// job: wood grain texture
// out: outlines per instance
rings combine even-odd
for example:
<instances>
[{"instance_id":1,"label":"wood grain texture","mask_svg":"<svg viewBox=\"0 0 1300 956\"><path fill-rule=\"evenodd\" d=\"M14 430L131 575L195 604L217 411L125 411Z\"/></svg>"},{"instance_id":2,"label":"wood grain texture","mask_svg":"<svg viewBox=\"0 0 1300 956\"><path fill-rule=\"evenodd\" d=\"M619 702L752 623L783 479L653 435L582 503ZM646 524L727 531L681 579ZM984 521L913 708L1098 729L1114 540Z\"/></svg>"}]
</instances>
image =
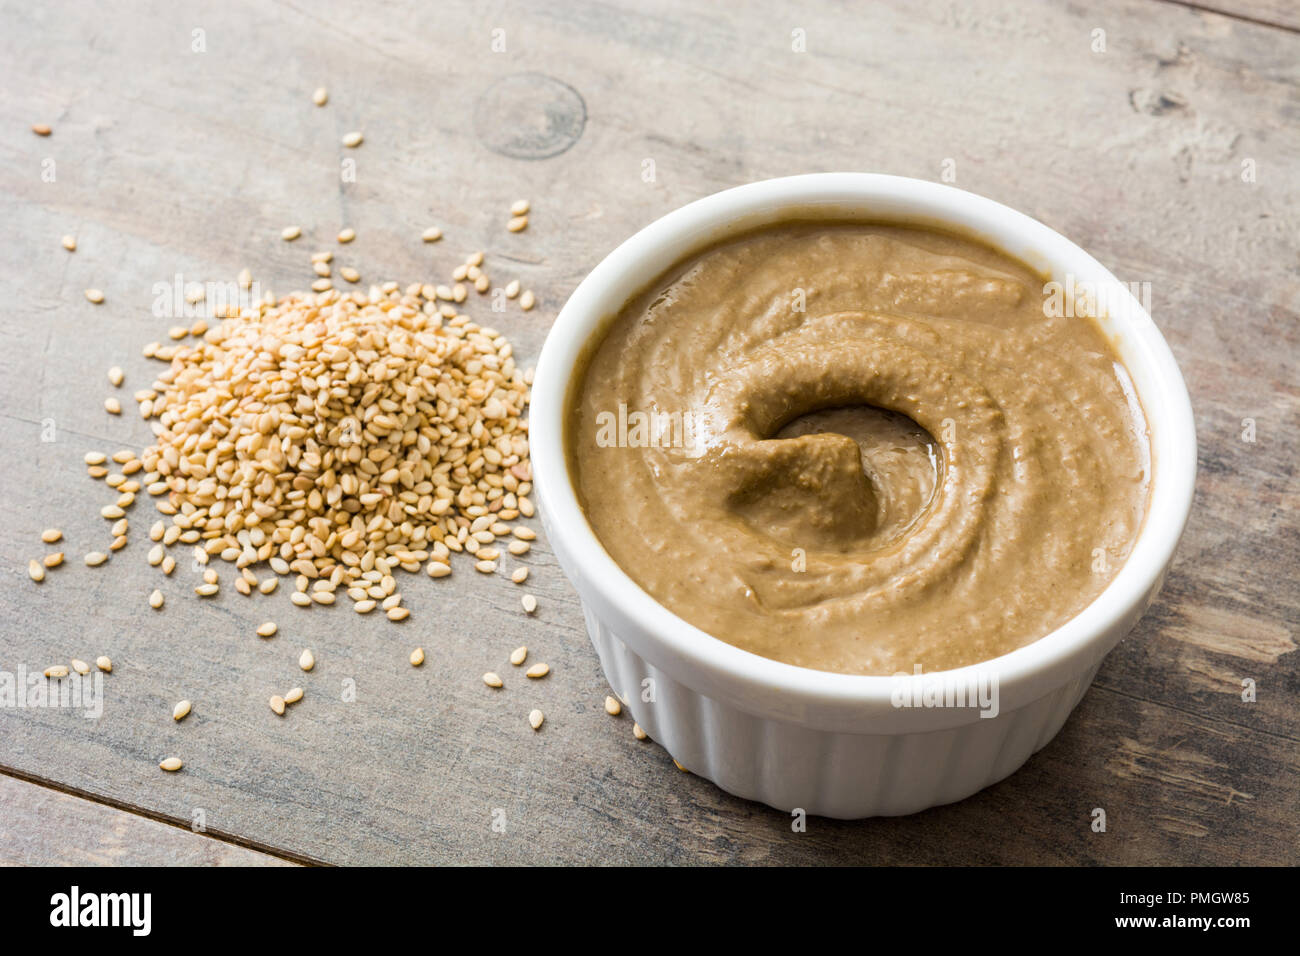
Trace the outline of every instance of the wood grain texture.
<instances>
[{"instance_id":1,"label":"wood grain texture","mask_svg":"<svg viewBox=\"0 0 1300 956\"><path fill-rule=\"evenodd\" d=\"M1300 751L1298 409L1300 50L1294 33L1174 4L1113 0L1097 11L1033 0L783 7L613 3L385 5L137 2L109 17L68 0L33 5L1 0L0 182L4 214L0 370L0 671L111 654L102 717L90 721L72 710L0 708L0 765L186 826L200 808L210 832L302 859L344 863L1299 863ZM954 167L957 185L1020 208L1082 244L1124 280L1151 282L1154 315L1180 361L1197 413L1201 467L1193 518L1161 599L1111 656L1063 733L1012 778L965 802L904 819L811 823L795 834L786 815L728 797L602 712L605 687L576 599L542 540L527 559L540 613L524 618L517 587L459 566L451 579L402 581L412 618L396 626L339 608L293 609L286 597L193 599L187 561L167 580L144 563L150 504L135 505L131 544L100 570L81 567L79 555L107 543L104 488L84 477L83 452L142 446L150 436L138 416L104 414L109 364L127 369L126 394L153 379L139 348L176 322L152 313L156 282L230 279L244 265L279 292L308 285L310 251L329 247L370 280L435 280L479 247L497 280L518 275L540 298L532 314L470 309L510 336L523 362L534 360L556 310L592 265L634 230L687 201L734 184L795 172L854 168L936 179ZM64 527L70 562L37 587L25 572L47 525ZM526 682L505 658L521 642L554 668L545 681ZM268 711L266 697L300 683L308 694L283 720ZM523 195L534 205L526 233L505 233L508 203ZM305 645L320 663L306 676L294 664ZM178 726L169 711L184 696L195 711ZM178 775L156 768L169 752L187 761ZM1108 833L1090 831L1093 807L1107 809ZM448 237L431 247L417 240L431 223ZM492 692L478 678L494 668L508 685ZM367 135L357 151L338 145L351 128ZM525 722L534 705L548 713L540 734ZM162 613L145 603L155 585L169 597ZM269 642L252 633L267 618L281 625ZM347 224L359 238L341 249L332 236ZM356 183L341 182L341 161L356 160ZM416 644L429 655L418 671L405 661ZM1107 30L1106 53L1089 49L1096 27ZM107 292L99 308L81 297L89 285ZM279 230L294 222L305 238L285 244ZM805 30L807 52L792 51L792 30ZM323 110L310 102L320 84L332 94ZM1257 682L1257 701L1241 701L1245 678ZM59 248L62 234L78 235L76 254ZM55 127L48 139L28 132L35 121Z\"/></svg>"},{"instance_id":2,"label":"wood grain texture","mask_svg":"<svg viewBox=\"0 0 1300 956\"><path fill-rule=\"evenodd\" d=\"M212 839L194 830L185 830L127 811L107 806L0 773L0 866L65 865L92 866L158 865L227 866L289 866L290 862L258 851Z\"/></svg>"}]
</instances>

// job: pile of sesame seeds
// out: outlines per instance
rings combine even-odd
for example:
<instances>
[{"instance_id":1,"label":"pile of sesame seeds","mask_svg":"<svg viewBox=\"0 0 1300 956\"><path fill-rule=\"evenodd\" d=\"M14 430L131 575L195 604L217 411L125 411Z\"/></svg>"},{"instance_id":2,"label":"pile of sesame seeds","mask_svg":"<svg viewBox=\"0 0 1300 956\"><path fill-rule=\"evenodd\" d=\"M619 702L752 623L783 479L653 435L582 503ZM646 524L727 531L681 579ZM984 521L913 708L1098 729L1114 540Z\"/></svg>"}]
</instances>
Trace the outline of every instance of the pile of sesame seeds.
<instances>
[{"instance_id":1,"label":"pile of sesame seeds","mask_svg":"<svg viewBox=\"0 0 1300 956\"><path fill-rule=\"evenodd\" d=\"M440 577L450 573L449 553L467 551L483 574L496 571L502 537L513 555L525 554L534 532L510 522L533 514L526 420L529 376L516 365L509 342L495 330L478 326L463 315L446 318L427 286L387 284L362 293L332 290L264 302L223 319L190 344L146 346L145 355L171 361L151 388L136 394L143 416L151 420L157 442L133 461L163 517L149 535L162 545L191 544L201 564L215 556L235 566L237 587L243 594L265 587L253 569L266 564L277 576L296 575L298 606L331 603L342 588L362 614L381 606L392 621L407 617L392 573L399 568ZM195 592L210 597L220 589L214 573Z\"/></svg>"}]
</instances>

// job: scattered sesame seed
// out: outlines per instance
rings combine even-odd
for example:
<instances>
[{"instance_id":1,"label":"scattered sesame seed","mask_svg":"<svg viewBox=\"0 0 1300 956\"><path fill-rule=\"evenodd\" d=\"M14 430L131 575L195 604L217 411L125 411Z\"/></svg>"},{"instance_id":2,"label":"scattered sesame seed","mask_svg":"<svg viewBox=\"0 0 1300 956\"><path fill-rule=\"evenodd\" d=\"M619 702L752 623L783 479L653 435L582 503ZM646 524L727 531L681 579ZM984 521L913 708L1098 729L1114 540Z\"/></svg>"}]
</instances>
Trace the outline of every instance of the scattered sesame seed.
<instances>
[{"instance_id":1,"label":"scattered sesame seed","mask_svg":"<svg viewBox=\"0 0 1300 956\"><path fill-rule=\"evenodd\" d=\"M507 224L507 228L509 232L516 233L523 231L528 225L528 216L517 216L510 219Z\"/></svg>"},{"instance_id":2,"label":"scattered sesame seed","mask_svg":"<svg viewBox=\"0 0 1300 956\"><path fill-rule=\"evenodd\" d=\"M358 146L363 142L364 138L362 133L358 131L346 133L342 139L342 145L349 148L354 148Z\"/></svg>"},{"instance_id":3,"label":"scattered sesame seed","mask_svg":"<svg viewBox=\"0 0 1300 956\"><path fill-rule=\"evenodd\" d=\"M540 729L544 721L544 713L539 709L534 709L529 713L528 718L530 726L536 731Z\"/></svg>"},{"instance_id":4,"label":"scattered sesame seed","mask_svg":"<svg viewBox=\"0 0 1300 956\"><path fill-rule=\"evenodd\" d=\"M110 674L113 666L110 658L106 656L100 656L96 658L96 665L99 670Z\"/></svg>"},{"instance_id":5,"label":"scattered sesame seed","mask_svg":"<svg viewBox=\"0 0 1300 956\"><path fill-rule=\"evenodd\" d=\"M527 657L528 649L526 646L520 646L511 653L509 659L510 663L515 666L521 666Z\"/></svg>"},{"instance_id":6,"label":"scattered sesame seed","mask_svg":"<svg viewBox=\"0 0 1300 956\"><path fill-rule=\"evenodd\" d=\"M606 713L612 716L619 716L622 711L622 706L618 699L612 696L607 695L605 699L604 705Z\"/></svg>"},{"instance_id":7,"label":"scattered sesame seed","mask_svg":"<svg viewBox=\"0 0 1300 956\"><path fill-rule=\"evenodd\" d=\"M356 233L354 229L350 227L341 230L337 236L337 241L342 244L349 243L355 239Z\"/></svg>"},{"instance_id":8,"label":"scattered sesame seed","mask_svg":"<svg viewBox=\"0 0 1300 956\"><path fill-rule=\"evenodd\" d=\"M511 215L516 217L526 215L530 209L530 204L528 200L524 199L520 199L511 204L510 211Z\"/></svg>"},{"instance_id":9,"label":"scattered sesame seed","mask_svg":"<svg viewBox=\"0 0 1300 956\"><path fill-rule=\"evenodd\" d=\"M284 228L281 233L282 240L287 241L293 241L297 239L301 236L301 228L295 225Z\"/></svg>"},{"instance_id":10,"label":"scattered sesame seed","mask_svg":"<svg viewBox=\"0 0 1300 956\"><path fill-rule=\"evenodd\" d=\"M521 600L522 607L527 614L534 614L537 608L537 600L532 594L524 594Z\"/></svg>"},{"instance_id":11,"label":"scattered sesame seed","mask_svg":"<svg viewBox=\"0 0 1300 956\"><path fill-rule=\"evenodd\" d=\"M70 662L72 669L82 676L89 674L91 666L84 661L79 659L73 658Z\"/></svg>"},{"instance_id":12,"label":"scattered sesame seed","mask_svg":"<svg viewBox=\"0 0 1300 956\"><path fill-rule=\"evenodd\" d=\"M531 290L524 290L520 296L519 301L520 308L525 311L531 310L535 304L535 296Z\"/></svg>"},{"instance_id":13,"label":"scattered sesame seed","mask_svg":"<svg viewBox=\"0 0 1300 956\"><path fill-rule=\"evenodd\" d=\"M535 679L543 678L549 674L550 670L549 666L544 663L537 663L528 668L525 673L528 678Z\"/></svg>"},{"instance_id":14,"label":"scattered sesame seed","mask_svg":"<svg viewBox=\"0 0 1300 956\"><path fill-rule=\"evenodd\" d=\"M417 647L410 653L409 658L410 664L414 667L419 667L424 663L425 657L423 649Z\"/></svg>"},{"instance_id":15,"label":"scattered sesame seed","mask_svg":"<svg viewBox=\"0 0 1300 956\"><path fill-rule=\"evenodd\" d=\"M85 290L85 296L87 300L93 304L102 304L105 298L104 294L100 289L90 288Z\"/></svg>"},{"instance_id":16,"label":"scattered sesame seed","mask_svg":"<svg viewBox=\"0 0 1300 956\"><path fill-rule=\"evenodd\" d=\"M75 237L71 235L64 235L61 241L62 245L67 251L72 252L76 251L77 247L77 241Z\"/></svg>"},{"instance_id":17,"label":"scattered sesame seed","mask_svg":"<svg viewBox=\"0 0 1300 956\"><path fill-rule=\"evenodd\" d=\"M168 757L161 761L159 765L162 770L169 772L175 772L180 770L183 766L182 761L176 757Z\"/></svg>"},{"instance_id":18,"label":"scattered sesame seed","mask_svg":"<svg viewBox=\"0 0 1300 956\"><path fill-rule=\"evenodd\" d=\"M328 101L328 92L326 88L320 87L315 90L312 96L313 103L319 107L326 105Z\"/></svg>"},{"instance_id":19,"label":"scattered sesame seed","mask_svg":"<svg viewBox=\"0 0 1300 956\"><path fill-rule=\"evenodd\" d=\"M639 723L633 723L633 735L638 740L645 740L648 736L644 730L640 727Z\"/></svg>"},{"instance_id":20,"label":"scattered sesame seed","mask_svg":"<svg viewBox=\"0 0 1300 956\"><path fill-rule=\"evenodd\" d=\"M257 635L264 638L268 638L276 634L278 627L273 621L267 621L259 626L256 631Z\"/></svg>"},{"instance_id":21,"label":"scattered sesame seed","mask_svg":"<svg viewBox=\"0 0 1300 956\"><path fill-rule=\"evenodd\" d=\"M34 559L31 559L28 567L29 575L34 582L39 583L44 581L46 572L45 568L41 562Z\"/></svg>"},{"instance_id":22,"label":"scattered sesame seed","mask_svg":"<svg viewBox=\"0 0 1300 956\"><path fill-rule=\"evenodd\" d=\"M482 678L484 683L488 686L494 688L500 688L503 686L503 682L499 675L494 672L486 672Z\"/></svg>"},{"instance_id":23,"label":"scattered sesame seed","mask_svg":"<svg viewBox=\"0 0 1300 956\"><path fill-rule=\"evenodd\" d=\"M436 242L442 238L442 231L437 227L428 227L422 234L422 240L425 242Z\"/></svg>"},{"instance_id":24,"label":"scattered sesame seed","mask_svg":"<svg viewBox=\"0 0 1300 956\"><path fill-rule=\"evenodd\" d=\"M286 702L284 698L278 695L272 695L268 703L273 712L279 715L283 715L285 711Z\"/></svg>"},{"instance_id":25,"label":"scattered sesame seed","mask_svg":"<svg viewBox=\"0 0 1300 956\"><path fill-rule=\"evenodd\" d=\"M66 677L70 674L67 666L61 665L54 665L44 670L44 675L46 678L59 679Z\"/></svg>"},{"instance_id":26,"label":"scattered sesame seed","mask_svg":"<svg viewBox=\"0 0 1300 956\"><path fill-rule=\"evenodd\" d=\"M149 605L156 610L161 609L165 602L164 596L160 590L155 589L149 596Z\"/></svg>"},{"instance_id":27,"label":"scattered sesame seed","mask_svg":"<svg viewBox=\"0 0 1300 956\"><path fill-rule=\"evenodd\" d=\"M64 552L55 552L45 556L42 560L44 567L48 569L56 568L62 564L64 560Z\"/></svg>"},{"instance_id":28,"label":"scattered sesame seed","mask_svg":"<svg viewBox=\"0 0 1300 956\"><path fill-rule=\"evenodd\" d=\"M101 552L90 552L85 555L84 559L86 566L95 567L101 565L108 559L108 555Z\"/></svg>"},{"instance_id":29,"label":"scattered sesame seed","mask_svg":"<svg viewBox=\"0 0 1300 956\"><path fill-rule=\"evenodd\" d=\"M52 131L51 127L47 124L43 123L32 124L31 130L38 136L47 136L51 135Z\"/></svg>"},{"instance_id":30,"label":"scattered sesame seed","mask_svg":"<svg viewBox=\"0 0 1300 956\"><path fill-rule=\"evenodd\" d=\"M192 706L191 701L187 699L183 699L175 705L172 714L174 721L180 721L190 713Z\"/></svg>"}]
</instances>

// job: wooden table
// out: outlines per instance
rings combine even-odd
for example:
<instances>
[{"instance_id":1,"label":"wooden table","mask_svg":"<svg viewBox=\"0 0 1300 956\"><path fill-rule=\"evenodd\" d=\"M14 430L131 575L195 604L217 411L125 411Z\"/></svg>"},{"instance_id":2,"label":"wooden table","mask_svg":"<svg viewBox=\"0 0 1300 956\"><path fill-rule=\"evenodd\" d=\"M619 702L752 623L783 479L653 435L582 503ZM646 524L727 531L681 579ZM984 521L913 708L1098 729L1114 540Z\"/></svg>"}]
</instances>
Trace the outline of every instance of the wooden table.
<instances>
[{"instance_id":1,"label":"wooden table","mask_svg":"<svg viewBox=\"0 0 1300 956\"><path fill-rule=\"evenodd\" d=\"M112 14L69 0L2 4L4 273L0 498L0 671L111 655L99 720L68 709L0 709L0 862L663 863L1300 863L1297 624L1300 301L1300 18L1291 2L1108 0L1097 13L1053 2L810 4L587 3L459 5L144 1ZM84 452L144 447L150 433L136 414L106 415L109 365L126 369L125 398L156 372L139 350L177 322L156 312L157 284L230 279L243 266L281 293L309 283L309 252L328 247L370 280L437 281L474 249L485 248L494 278L517 276L538 293L539 308L491 317L530 362L573 286L620 240L670 209L720 188L783 174L847 168L943 179L1024 210L1084 245L1126 281L1151 282L1153 314L1179 359L1197 410L1201 470L1191 523L1160 600L1112 655L1064 731L1012 778L964 802L903 819L811 823L796 834L787 815L725 795L601 709L606 688L575 597L541 540L530 558L538 616L522 615L516 586L469 572L403 585L413 617L400 626L325 607L299 612L285 597L193 599L187 561L167 580L144 562L150 503L135 505L131 543L104 568L86 569L80 555L105 544L105 488L85 477ZM37 587L25 571L47 525L63 527L70 561ZM521 642L554 668L545 682L524 682L504 659ZM518 196L534 201L527 232L506 233L507 206ZM265 700L297 682L308 692L285 720ZM294 665L304 645L320 660L310 675ZM478 682L488 668L506 675L502 693ZM194 713L176 725L171 704L191 697ZM541 734L525 723L533 705L549 715ZM186 770L164 775L156 763L174 752ZM252 629L275 618L281 633L265 642ZM418 240L431 223L447 233L436 246ZM145 602L154 586L169 597L161 613ZM1094 807L1107 810L1107 832L1090 829ZM339 145L351 129L366 133L358 150ZM296 222L305 238L286 244L279 231ZM350 247L332 239L343 225L358 230ZM406 659L416 644L429 655L418 671ZM89 286L107 294L98 308L82 297ZM311 104L316 86L331 91L324 109Z\"/></svg>"}]
</instances>

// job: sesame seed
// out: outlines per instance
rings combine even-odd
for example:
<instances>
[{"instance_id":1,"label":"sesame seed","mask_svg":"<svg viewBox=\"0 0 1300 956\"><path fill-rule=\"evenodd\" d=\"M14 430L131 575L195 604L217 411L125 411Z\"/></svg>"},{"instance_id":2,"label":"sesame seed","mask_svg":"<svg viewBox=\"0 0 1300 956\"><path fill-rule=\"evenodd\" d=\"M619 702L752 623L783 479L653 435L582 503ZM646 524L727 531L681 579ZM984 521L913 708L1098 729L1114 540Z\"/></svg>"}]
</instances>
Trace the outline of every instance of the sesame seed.
<instances>
[{"instance_id":1,"label":"sesame seed","mask_svg":"<svg viewBox=\"0 0 1300 956\"><path fill-rule=\"evenodd\" d=\"M645 731L641 728L639 724L634 722L633 727L633 735L638 740L645 740L648 736Z\"/></svg>"},{"instance_id":2,"label":"sesame seed","mask_svg":"<svg viewBox=\"0 0 1300 956\"><path fill-rule=\"evenodd\" d=\"M523 231L528 225L528 216L517 216L510 219L507 224L507 229L509 232L516 233Z\"/></svg>"},{"instance_id":3,"label":"sesame seed","mask_svg":"<svg viewBox=\"0 0 1300 956\"><path fill-rule=\"evenodd\" d=\"M47 136L51 135L52 131L51 127L47 124L43 123L32 124L31 130L38 136Z\"/></svg>"},{"instance_id":4,"label":"sesame seed","mask_svg":"<svg viewBox=\"0 0 1300 956\"><path fill-rule=\"evenodd\" d=\"M528 668L525 673L528 678L537 679L543 678L549 674L550 670L549 666L544 663L537 663Z\"/></svg>"},{"instance_id":5,"label":"sesame seed","mask_svg":"<svg viewBox=\"0 0 1300 956\"><path fill-rule=\"evenodd\" d=\"M100 656L96 658L96 667L103 672L110 673L112 670L112 663L110 658L106 656Z\"/></svg>"},{"instance_id":6,"label":"sesame seed","mask_svg":"<svg viewBox=\"0 0 1300 956\"><path fill-rule=\"evenodd\" d=\"M512 572L511 577L512 582L518 584L522 584L527 580L529 573L529 569L526 567L518 567Z\"/></svg>"},{"instance_id":7,"label":"sesame seed","mask_svg":"<svg viewBox=\"0 0 1300 956\"><path fill-rule=\"evenodd\" d=\"M44 674L45 678L58 679L66 677L70 674L67 666L61 665L55 665L45 669Z\"/></svg>"},{"instance_id":8,"label":"sesame seed","mask_svg":"<svg viewBox=\"0 0 1300 956\"><path fill-rule=\"evenodd\" d=\"M108 555L101 552L90 552L85 555L84 559L86 566L95 567L101 565L108 559Z\"/></svg>"},{"instance_id":9,"label":"sesame seed","mask_svg":"<svg viewBox=\"0 0 1300 956\"><path fill-rule=\"evenodd\" d=\"M105 296L101 290L93 288L87 288L84 293L87 300L93 304L103 304Z\"/></svg>"},{"instance_id":10,"label":"sesame seed","mask_svg":"<svg viewBox=\"0 0 1300 956\"><path fill-rule=\"evenodd\" d=\"M616 697L606 695L604 705L606 713L612 716L619 716L622 711L622 706Z\"/></svg>"},{"instance_id":11,"label":"sesame seed","mask_svg":"<svg viewBox=\"0 0 1300 956\"><path fill-rule=\"evenodd\" d=\"M540 729L544 721L544 713L539 709L533 709L528 716L528 720L531 727L536 731Z\"/></svg>"},{"instance_id":12,"label":"sesame seed","mask_svg":"<svg viewBox=\"0 0 1300 956\"><path fill-rule=\"evenodd\" d=\"M509 659L510 663L515 666L521 666L527 657L528 649L526 646L520 646L511 653Z\"/></svg>"},{"instance_id":13,"label":"sesame seed","mask_svg":"<svg viewBox=\"0 0 1300 956\"><path fill-rule=\"evenodd\" d=\"M424 663L425 657L423 649L417 647L410 653L409 658L410 664L414 667L419 667Z\"/></svg>"},{"instance_id":14,"label":"sesame seed","mask_svg":"<svg viewBox=\"0 0 1300 956\"><path fill-rule=\"evenodd\" d=\"M75 237L71 235L64 235L61 241L62 245L67 251L72 252L76 251L77 247L77 242Z\"/></svg>"},{"instance_id":15,"label":"sesame seed","mask_svg":"<svg viewBox=\"0 0 1300 956\"><path fill-rule=\"evenodd\" d=\"M337 235L337 241L342 244L349 243L355 239L356 233L354 229L348 227L340 231Z\"/></svg>"},{"instance_id":16,"label":"sesame seed","mask_svg":"<svg viewBox=\"0 0 1300 956\"><path fill-rule=\"evenodd\" d=\"M30 576L33 581L39 583L44 581L46 572L45 568L41 562L34 559L29 561L28 571Z\"/></svg>"},{"instance_id":17,"label":"sesame seed","mask_svg":"<svg viewBox=\"0 0 1300 956\"><path fill-rule=\"evenodd\" d=\"M45 556L42 560L44 567L48 569L56 568L62 564L64 560L64 552L55 552Z\"/></svg>"},{"instance_id":18,"label":"sesame seed","mask_svg":"<svg viewBox=\"0 0 1300 956\"><path fill-rule=\"evenodd\" d=\"M535 296L531 290L524 290L520 296L519 300L520 308L525 311L531 310L535 304Z\"/></svg>"},{"instance_id":19,"label":"sesame seed","mask_svg":"<svg viewBox=\"0 0 1300 956\"><path fill-rule=\"evenodd\" d=\"M534 614L537 608L537 600L532 594L525 594L520 601L524 611L528 614Z\"/></svg>"},{"instance_id":20,"label":"sesame seed","mask_svg":"<svg viewBox=\"0 0 1300 956\"><path fill-rule=\"evenodd\" d=\"M484 683L491 688L500 688L504 685L502 679L494 672L486 672L482 678Z\"/></svg>"},{"instance_id":21,"label":"sesame seed","mask_svg":"<svg viewBox=\"0 0 1300 956\"><path fill-rule=\"evenodd\" d=\"M398 606L387 610L386 614L389 620L394 621L400 621L406 619L409 615L409 609Z\"/></svg>"},{"instance_id":22,"label":"sesame seed","mask_svg":"<svg viewBox=\"0 0 1300 956\"><path fill-rule=\"evenodd\" d=\"M124 378L124 372L119 366L112 366L108 371L107 375L110 382L114 387L119 387L123 384Z\"/></svg>"},{"instance_id":23,"label":"sesame seed","mask_svg":"<svg viewBox=\"0 0 1300 956\"><path fill-rule=\"evenodd\" d=\"M301 236L301 228L295 225L284 228L281 233L282 240L287 241L293 241L297 239Z\"/></svg>"},{"instance_id":24,"label":"sesame seed","mask_svg":"<svg viewBox=\"0 0 1300 956\"><path fill-rule=\"evenodd\" d=\"M162 760L159 765L162 770L169 772L175 772L180 770L183 766L182 761L176 757L169 757Z\"/></svg>"},{"instance_id":25,"label":"sesame seed","mask_svg":"<svg viewBox=\"0 0 1300 956\"><path fill-rule=\"evenodd\" d=\"M312 96L313 103L319 107L325 106L328 101L328 92L326 88L320 87L315 90Z\"/></svg>"},{"instance_id":26,"label":"sesame seed","mask_svg":"<svg viewBox=\"0 0 1300 956\"><path fill-rule=\"evenodd\" d=\"M436 242L442 238L442 231L437 227L428 227L422 234L422 240L425 242Z\"/></svg>"},{"instance_id":27,"label":"sesame seed","mask_svg":"<svg viewBox=\"0 0 1300 956\"><path fill-rule=\"evenodd\" d=\"M269 705L273 712L279 715L283 715L285 711L286 702L284 698L278 695L274 695L269 698Z\"/></svg>"},{"instance_id":28,"label":"sesame seed","mask_svg":"<svg viewBox=\"0 0 1300 956\"><path fill-rule=\"evenodd\" d=\"M180 721L190 713L192 705L190 700L185 699L178 702L174 707L172 714L174 721Z\"/></svg>"},{"instance_id":29,"label":"sesame seed","mask_svg":"<svg viewBox=\"0 0 1300 956\"><path fill-rule=\"evenodd\" d=\"M362 143L364 138L362 133L358 131L346 133L342 139L342 143L345 147L354 148L358 146Z\"/></svg>"},{"instance_id":30,"label":"sesame seed","mask_svg":"<svg viewBox=\"0 0 1300 956\"><path fill-rule=\"evenodd\" d=\"M257 635L264 638L268 638L276 634L278 627L273 621L267 621L259 626L256 631Z\"/></svg>"},{"instance_id":31,"label":"sesame seed","mask_svg":"<svg viewBox=\"0 0 1300 956\"><path fill-rule=\"evenodd\" d=\"M73 658L70 662L72 669L82 676L89 674L91 666L84 661L79 659Z\"/></svg>"},{"instance_id":32,"label":"sesame seed","mask_svg":"<svg viewBox=\"0 0 1300 956\"><path fill-rule=\"evenodd\" d=\"M165 600L164 596L160 590L155 589L149 596L149 605L156 610L160 609L164 606Z\"/></svg>"},{"instance_id":33,"label":"sesame seed","mask_svg":"<svg viewBox=\"0 0 1300 956\"><path fill-rule=\"evenodd\" d=\"M511 215L516 217L526 215L530 209L530 204L528 200L524 199L520 199L511 204L510 211Z\"/></svg>"}]
</instances>

